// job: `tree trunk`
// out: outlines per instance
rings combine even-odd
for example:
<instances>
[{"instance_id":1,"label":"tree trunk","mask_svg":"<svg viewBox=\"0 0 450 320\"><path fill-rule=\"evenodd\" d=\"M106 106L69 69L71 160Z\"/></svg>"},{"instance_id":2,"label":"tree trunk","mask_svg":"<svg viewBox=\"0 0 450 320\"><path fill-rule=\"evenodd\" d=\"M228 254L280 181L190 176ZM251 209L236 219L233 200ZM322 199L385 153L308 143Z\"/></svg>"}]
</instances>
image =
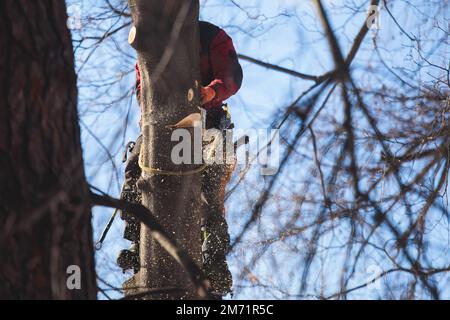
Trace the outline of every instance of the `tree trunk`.
<instances>
[{"instance_id":1,"label":"tree trunk","mask_svg":"<svg viewBox=\"0 0 450 320\"><path fill-rule=\"evenodd\" d=\"M0 2L0 206L0 252L3 260L0 266L0 299L96 299L96 284L93 253L89 194L84 173L77 112L77 94L71 38L66 25L67 17L64 1L52 0L31 1L27 0L8 0Z\"/></svg>"},{"instance_id":2,"label":"tree trunk","mask_svg":"<svg viewBox=\"0 0 450 320\"><path fill-rule=\"evenodd\" d=\"M198 0L130 0L134 26L130 35L130 44L137 50L142 82L143 138L143 162L147 167L170 171L183 171L196 169L200 165L175 165L171 159L172 148L178 142L171 142L172 130L165 127L177 122L192 113L198 112L198 96L196 80L200 83L199 62ZM184 248L199 265L201 258L200 215L201 174L179 175L163 175L144 172L138 185L143 193L143 203L155 216L164 229L173 237L180 247ZM146 288L183 287L189 288L185 294L171 294L157 296L158 299L174 299L194 297L187 275L175 261L156 241L152 240L146 227L142 224L141 231L140 254L141 269L126 286L136 286Z\"/></svg>"}]
</instances>

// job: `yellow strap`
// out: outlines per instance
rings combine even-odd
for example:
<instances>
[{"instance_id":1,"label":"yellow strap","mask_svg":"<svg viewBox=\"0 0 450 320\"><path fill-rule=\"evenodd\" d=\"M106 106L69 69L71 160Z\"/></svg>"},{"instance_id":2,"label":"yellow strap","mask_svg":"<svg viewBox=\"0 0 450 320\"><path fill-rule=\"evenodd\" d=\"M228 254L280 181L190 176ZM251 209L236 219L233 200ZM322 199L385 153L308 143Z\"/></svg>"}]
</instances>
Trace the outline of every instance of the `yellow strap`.
<instances>
[{"instance_id":1,"label":"yellow strap","mask_svg":"<svg viewBox=\"0 0 450 320\"><path fill-rule=\"evenodd\" d=\"M228 104L224 104L222 108L223 110L226 114L228 118L231 118L231 111L230 113Z\"/></svg>"},{"instance_id":2,"label":"yellow strap","mask_svg":"<svg viewBox=\"0 0 450 320\"><path fill-rule=\"evenodd\" d=\"M141 143L141 147L138 162L139 166L141 170L147 173L155 174L159 175L176 176L184 176L197 174L202 172L207 168L207 164L204 164L200 167L196 169L188 171L171 171L163 170L155 168L152 168L144 165L142 157L143 151L143 146Z\"/></svg>"}]
</instances>

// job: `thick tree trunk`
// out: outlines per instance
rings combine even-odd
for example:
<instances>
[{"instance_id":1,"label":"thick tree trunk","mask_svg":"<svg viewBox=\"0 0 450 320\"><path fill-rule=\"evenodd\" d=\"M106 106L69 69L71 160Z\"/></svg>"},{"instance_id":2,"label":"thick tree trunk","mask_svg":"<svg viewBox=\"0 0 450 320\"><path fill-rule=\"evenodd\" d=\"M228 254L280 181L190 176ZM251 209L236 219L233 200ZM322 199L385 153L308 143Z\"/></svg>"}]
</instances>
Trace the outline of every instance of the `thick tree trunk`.
<instances>
[{"instance_id":1,"label":"thick tree trunk","mask_svg":"<svg viewBox=\"0 0 450 320\"><path fill-rule=\"evenodd\" d=\"M130 42L137 51L142 80L143 136L143 162L148 167L171 171L184 171L194 169L200 165L175 165L171 159L172 148L177 142L171 142L172 131L165 126L174 124L189 114L197 112L198 98L196 82L199 78L199 63L198 0L130 0L130 6L132 10L135 32L130 33ZM183 176L153 174L144 172L139 185L143 193L143 203L155 216L164 228L182 248L186 249L192 258L199 264L201 259L200 219L201 173ZM142 225L140 252L141 269L127 286L135 285L146 288L183 287L192 288L188 276L169 254L150 237L148 229ZM161 299L171 298L173 299L194 297L191 290L183 295L162 295L155 298Z\"/></svg>"},{"instance_id":2,"label":"thick tree trunk","mask_svg":"<svg viewBox=\"0 0 450 320\"><path fill-rule=\"evenodd\" d=\"M0 207L0 253L2 260L0 267L0 299L96 299L96 288L90 216L89 195L84 173L77 112L77 95L71 39L66 25L67 15L64 1L54 0L31 1L27 0L0 0Z\"/></svg>"}]
</instances>

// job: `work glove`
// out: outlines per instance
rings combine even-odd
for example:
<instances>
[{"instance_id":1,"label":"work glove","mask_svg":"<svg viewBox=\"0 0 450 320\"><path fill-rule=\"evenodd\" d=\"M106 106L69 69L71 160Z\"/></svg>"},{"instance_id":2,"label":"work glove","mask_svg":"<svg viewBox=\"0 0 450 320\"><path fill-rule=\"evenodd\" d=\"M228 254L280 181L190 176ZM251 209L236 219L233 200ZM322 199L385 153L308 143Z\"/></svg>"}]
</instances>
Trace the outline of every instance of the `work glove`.
<instances>
[{"instance_id":1,"label":"work glove","mask_svg":"<svg viewBox=\"0 0 450 320\"><path fill-rule=\"evenodd\" d=\"M209 87L201 87L200 91L201 95L201 104L204 105L211 101L215 98L216 94L215 90L213 88Z\"/></svg>"}]
</instances>

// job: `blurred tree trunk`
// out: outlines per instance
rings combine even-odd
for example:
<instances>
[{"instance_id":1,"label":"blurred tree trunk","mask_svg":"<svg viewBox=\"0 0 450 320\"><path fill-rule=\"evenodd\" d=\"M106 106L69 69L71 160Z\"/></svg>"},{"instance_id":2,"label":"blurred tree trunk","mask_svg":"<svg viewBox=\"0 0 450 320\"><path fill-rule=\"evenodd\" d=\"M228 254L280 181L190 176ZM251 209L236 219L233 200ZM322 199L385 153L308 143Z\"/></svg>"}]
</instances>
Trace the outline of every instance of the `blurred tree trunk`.
<instances>
[{"instance_id":1,"label":"blurred tree trunk","mask_svg":"<svg viewBox=\"0 0 450 320\"><path fill-rule=\"evenodd\" d=\"M8 0L0 2L0 205L0 252L3 260L0 266L0 299L96 299L96 286L91 227L90 200L84 172L77 112L77 93L71 39L66 23L67 19L65 1L52 0L32 1L26 0ZM76 279L78 269L81 277Z\"/></svg>"},{"instance_id":2,"label":"blurred tree trunk","mask_svg":"<svg viewBox=\"0 0 450 320\"><path fill-rule=\"evenodd\" d=\"M198 23L199 5L198 0L134 0L129 2L136 33L130 32L130 43L137 51L142 80L143 138L142 160L146 166L163 170L182 171L196 169L200 165L175 165L171 159L172 148L178 142L171 142L172 130L166 128L167 125L174 124L189 114L197 112L198 98L196 80L200 79L199 64L199 40ZM143 203L155 216L163 227L175 240L199 265L201 260L200 215L201 174L167 176L144 172L138 184L143 193ZM188 276L171 256L157 243L150 237L148 229L142 224L141 233L140 254L141 270L126 284L124 288L137 286L147 288L182 287L192 288ZM173 299L194 297L191 290L185 294L169 294L152 297L159 299Z\"/></svg>"}]
</instances>

